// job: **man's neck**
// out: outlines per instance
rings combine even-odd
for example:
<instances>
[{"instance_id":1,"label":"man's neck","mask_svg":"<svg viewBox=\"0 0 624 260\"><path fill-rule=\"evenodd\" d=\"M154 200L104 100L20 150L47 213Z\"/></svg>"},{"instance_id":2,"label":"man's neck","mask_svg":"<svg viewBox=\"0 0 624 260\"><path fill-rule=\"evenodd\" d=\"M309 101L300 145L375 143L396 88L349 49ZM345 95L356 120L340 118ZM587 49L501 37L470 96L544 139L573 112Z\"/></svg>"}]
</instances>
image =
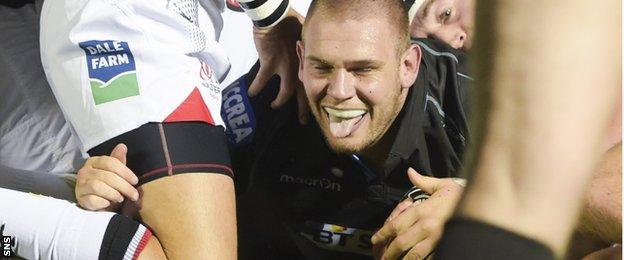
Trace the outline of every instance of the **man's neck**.
<instances>
[{"instance_id":1,"label":"man's neck","mask_svg":"<svg viewBox=\"0 0 624 260\"><path fill-rule=\"evenodd\" d=\"M360 154L367 162L368 167L376 173L379 174L384 174L384 168L385 164L399 131L401 123L402 113L401 113L405 107L406 101L409 95L409 89L402 89L403 93L398 101L401 104L399 109L394 116L390 126L386 131L379 141L370 147L363 150Z\"/></svg>"},{"instance_id":2,"label":"man's neck","mask_svg":"<svg viewBox=\"0 0 624 260\"><path fill-rule=\"evenodd\" d=\"M383 136L376 144L365 150L360 154L365 160L367 162L367 166L374 172L378 174L383 174L384 166L397 135L399 129L398 125L393 124Z\"/></svg>"}]
</instances>

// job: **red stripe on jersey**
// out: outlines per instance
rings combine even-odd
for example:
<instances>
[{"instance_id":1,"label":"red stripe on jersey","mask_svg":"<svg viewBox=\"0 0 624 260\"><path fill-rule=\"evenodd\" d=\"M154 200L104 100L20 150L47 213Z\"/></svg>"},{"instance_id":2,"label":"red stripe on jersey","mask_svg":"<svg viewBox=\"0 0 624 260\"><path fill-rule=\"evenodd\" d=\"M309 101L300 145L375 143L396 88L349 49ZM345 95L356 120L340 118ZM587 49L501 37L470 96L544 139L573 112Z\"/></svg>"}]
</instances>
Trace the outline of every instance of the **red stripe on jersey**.
<instances>
[{"instance_id":1,"label":"red stripe on jersey","mask_svg":"<svg viewBox=\"0 0 624 260\"><path fill-rule=\"evenodd\" d=\"M132 260L137 260L140 255L145 247L149 239L152 235L152 232L148 229L146 229L133 255Z\"/></svg>"},{"instance_id":2,"label":"red stripe on jersey","mask_svg":"<svg viewBox=\"0 0 624 260\"><path fill-rule=\"evenodd\" d=\"M198 121L205 122L209 124L214 125L215 124L209 109L206 105L197 86L187 98L187 99L180 104L164 121L165 123L174 122L183 122Z\"/></svg>"}]
</instances>

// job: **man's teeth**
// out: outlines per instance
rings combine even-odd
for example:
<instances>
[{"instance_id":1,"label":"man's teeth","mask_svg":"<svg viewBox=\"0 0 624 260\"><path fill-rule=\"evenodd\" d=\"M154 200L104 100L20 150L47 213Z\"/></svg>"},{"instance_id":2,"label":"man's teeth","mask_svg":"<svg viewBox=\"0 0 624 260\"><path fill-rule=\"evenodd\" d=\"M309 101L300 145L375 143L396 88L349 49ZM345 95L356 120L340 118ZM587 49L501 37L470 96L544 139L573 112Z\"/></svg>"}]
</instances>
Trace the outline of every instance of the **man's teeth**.
<instances>
[{"instance_id":1,"label":"man's teeth","mask_svg":"<svg viewBox=\"0 0 624 260\"><path fill-rule=\"evenodd\" d=\"M360 109L347 109L343 110L333 109L328 107L324 107L325 111L331 116L341 118L347 119L354 118L360 116L361 116L366 113L366 110Z\"/></svg>"}]
</instances>

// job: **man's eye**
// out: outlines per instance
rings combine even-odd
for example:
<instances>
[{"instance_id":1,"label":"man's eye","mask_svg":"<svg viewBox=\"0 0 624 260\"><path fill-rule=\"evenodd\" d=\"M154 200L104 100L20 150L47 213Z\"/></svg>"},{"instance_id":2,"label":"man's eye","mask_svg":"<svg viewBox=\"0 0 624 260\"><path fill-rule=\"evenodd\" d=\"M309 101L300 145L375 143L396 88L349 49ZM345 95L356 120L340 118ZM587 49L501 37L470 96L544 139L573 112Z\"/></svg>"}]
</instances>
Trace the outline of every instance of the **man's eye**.
<instances>
[{"instance_id":1,"label":"man's eye","mask_svg":"<svg viewBox=\"0 0 624 260\"><path fill-rule=\"evenodd\" d=\"M451 17L452 13L452 9L448 8L449 9L445 9L440 16L441 20L446 21Z\"/></svg>"},{"instance_id":2,"label":"man's eye","mask_svg":"<svg viewBox=\"0 0 624 260\"><path fill-rule=\"evenodd\" d=\"M371 67L363 67L361 68L356 68L352 70L353 72L358 73L367 73L373 70L372 69Z\"/></svg>"},{"instance_id":3,"label":"man's eye","mask_svg":"<svg viewBox=\"0 0 624 260\"><path fill-rule=\"evenodd\" d=\"M315 70L320 71L318 72L325 73L330 72L332 68L328 66L314 66Z\"/></svg>"}]
</instances>

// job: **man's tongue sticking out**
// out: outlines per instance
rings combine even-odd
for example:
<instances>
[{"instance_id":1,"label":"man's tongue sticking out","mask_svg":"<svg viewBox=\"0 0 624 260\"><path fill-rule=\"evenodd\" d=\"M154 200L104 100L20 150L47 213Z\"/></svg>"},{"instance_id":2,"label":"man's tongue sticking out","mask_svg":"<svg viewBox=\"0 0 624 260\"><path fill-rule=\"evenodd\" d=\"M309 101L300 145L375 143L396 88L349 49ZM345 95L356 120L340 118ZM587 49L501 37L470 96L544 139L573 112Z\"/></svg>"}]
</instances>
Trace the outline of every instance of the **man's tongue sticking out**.
<instances>
[{"instance_id":1,"label":"man's tongue sticking out","mask_svg":"<svg viewBox=\"0 0 624 260\"><path fill-rule=\"evenodd\" d=\"M359 117L348 119L334 117L330 116L330 129L334 137L338 138L342 138L347 136L351 134L353 132L355 124L362 118L360 117Z\"/></svg>"}]
</instances>

